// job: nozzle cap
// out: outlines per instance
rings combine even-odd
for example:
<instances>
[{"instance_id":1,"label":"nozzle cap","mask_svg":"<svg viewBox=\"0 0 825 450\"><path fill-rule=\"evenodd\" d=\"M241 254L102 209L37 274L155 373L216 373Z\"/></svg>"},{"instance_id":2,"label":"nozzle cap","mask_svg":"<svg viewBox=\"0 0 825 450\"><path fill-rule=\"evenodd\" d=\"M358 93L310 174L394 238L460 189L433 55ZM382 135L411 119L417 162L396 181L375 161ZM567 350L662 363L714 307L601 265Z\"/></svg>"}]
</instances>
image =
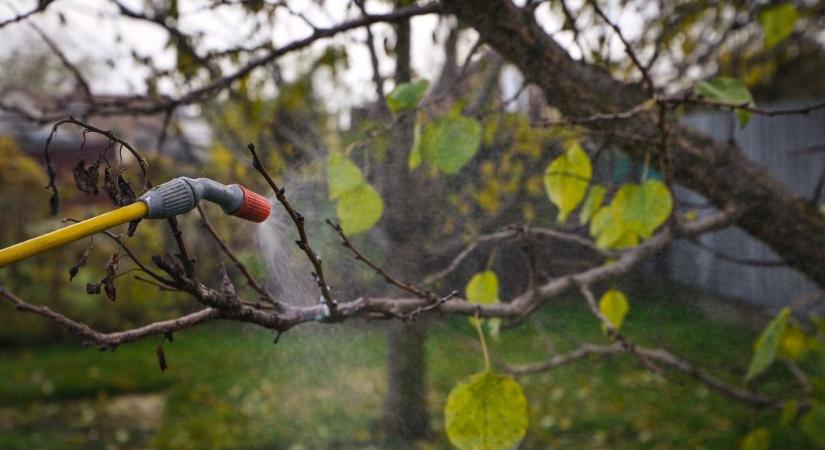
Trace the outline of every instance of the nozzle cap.
<instances>
[{"instance_id":1,"label":"nozzle cap","mask_svg":"<svg viewBox=\"0 0 825 450\"><path fill-rule=\"evenodd\" d=\"M239 185L243 192L243 201L239 209L233 213L233 215L246 220L259 223L264 221L269 217L271 210L271 206L267 198L248 189Z\"/></svg>"}]
</instances>

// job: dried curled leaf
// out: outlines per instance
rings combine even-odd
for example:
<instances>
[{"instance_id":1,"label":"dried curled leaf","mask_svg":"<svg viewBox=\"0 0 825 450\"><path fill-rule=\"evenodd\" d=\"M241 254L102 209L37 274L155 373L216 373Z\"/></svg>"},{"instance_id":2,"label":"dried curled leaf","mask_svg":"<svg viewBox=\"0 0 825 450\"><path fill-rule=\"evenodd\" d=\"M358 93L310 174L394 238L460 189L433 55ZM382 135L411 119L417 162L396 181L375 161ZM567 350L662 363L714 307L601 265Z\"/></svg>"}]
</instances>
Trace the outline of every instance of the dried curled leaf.
<instances>
[{"instance_id":1,"label":"dried curled leaf","mask_svg":"<svg viewBox=\"0 0 825 450\"><path fill-rule=\"evenodd\" d=\"M89 194L96 195L98 192L98 177L99 179L98 167L99 161L92 165L86 168L84 159L80 157L72 170L74 179L74 184L79 191Z\"/></svg>"},{"instance_id":2,"label":"dried curled leaf","mask_svg":"<svg viewBox=\"0 0 825 450\"><path fill-rule=\"evenodd\" d=\"M160 370L163 372L168 368L165 356L165 353L162 345L157 345L156 348L156 355L157 357Z\"/></svg>"},{"instance_id":3,"label":"dried curled leaf","mask_svg":"<svg viewBox=\"0 0 825 450\"><path fill-rule=\"evenodd\" d=\"M137 198L134 190L129 182L120 174L113 175L107 167L104 171L104 181L103 188L112 203L116 206L123 206L131 204L135 202Z\"/></svg>"},{"instance_id":4,"label":"dried curled leaf","mask_svg":"<svg viewBox=\"0 0 825 450\"><path fill-rule=\"evenodd\" d=\"M70 282L78 273L80 268L86 265L88 257L93 246L94 241L91 237L86 248L78 261L74 266L70 268L69 272L70 278Z\"/></svg>"},{"instance_id":5,"label":"dried curled leaf","mask_svg":"<svg viewBox=\"0 0 825 450\"><path fill-rule=\"evenodd\" d=\"M130 237L134 236L135 232L136 232L137 228L141 221L141 219L139 219L129 222L129 223L127 231L127 236Z\"/></svg>"},{"instance_id":6,"label":"dried curled leaf","mask_svg":"<svg viewBox=\"0 0 825 450\"><path fill-rule=\"evenodd\" d=\"M49 199L49 208L51 216L57 215L59 208L59 196L55 186L49 186L52 191L52 193Z\"/></svg>"},{"instance_id":7,"label":"dried curled leaf","mask_svg":"<svg viewBox=\"0 0 825 450\"><path fill-rule=\"evenodd\" d=\"M119 195L120 206L128 205L133 203L136 201L137 197L134 190L131 185L122 175L118 175L117 180L118 189Z\"/></svg>"},{"instance_id":8,"label":"dried curled leaf","mask_svg":"<svg viewBox=\"0 0 825 450\"><path fill-rule=\"evenodd\" d=\"M119 259L119 252L115 251L110 257L104 269L106 275L102 281L107 297L112 301L116 300L116 289L114 281L117 275Z\"/></svg>"},{"instance_id":9,"label":"dried curled leaf","mask_svg":"<svg viewBox=\"0 0 825 450\"><path fill-rule=\"evenodd\" d=\"M104 284L104 288L107 296L110 300L115 301L116 299L116 286L115 286L112 278L106 277Z\"/></svg>"},{"instance_id":10,"label":"dried curled leaf","mask_svg":"<svg viewBox=\"0 0 825 450\"><path fill-rule=\"evenodd\" d=\"M107 167L104 171L104 178L103 189L106 193L113 205L118 205L118 191L116 183L114 178Z\"/></svg>"}]
</instances>

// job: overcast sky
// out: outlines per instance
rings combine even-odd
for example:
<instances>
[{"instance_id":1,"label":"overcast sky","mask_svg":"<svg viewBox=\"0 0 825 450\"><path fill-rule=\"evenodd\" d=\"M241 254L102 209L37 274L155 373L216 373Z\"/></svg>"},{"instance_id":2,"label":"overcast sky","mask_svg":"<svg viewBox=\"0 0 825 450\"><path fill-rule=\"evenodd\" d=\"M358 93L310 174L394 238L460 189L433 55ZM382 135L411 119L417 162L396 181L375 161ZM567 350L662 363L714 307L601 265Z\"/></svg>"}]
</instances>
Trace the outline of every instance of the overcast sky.
<instances>
[{"instance_id":1,"label":"overcast sky","mask_svg":"<svg viewBox=\"0 0 825 450\"><path fill-rule=\"evenodd\" d=\"M152 57L158 67L174 66L174 53L166 48L167 35L162 27L121 17L115 6L106 0L57 0L45 12L30 19L56 41L70 59L78 61L88 59L100 61L111 58L117 62L113 70L102 66L94 73L93 90L97 93L125 93L144 92L143 78L146 74L131 63L131 50ZM255 42L243 41L249 35L251 20L236 8L207 9L205 0L180 0L180 28L187 32L202 32L204 37L201 49L220 49L240 45L253 45L270 38L277 47L306 36L313 30L301 20L283 11L279 13L274 27L255 36ZM340 73L338 83L328 82L317 83L320 95L330 103L326 106L333 111L343 109L375 97L368 50L364 44L366 32L360 29L319 43L315 48L320 49L332 42L348 45L349 68ZM443 53L433 49L433 32L440 41L446 34L449 26L434 15L413 18L413 68L420 77L434 79L443 60ZM344 0L329 0L322 9L313 0L289 0L290 6L320 27L331 26L358 15L357 11L331 5L350 3ZM0 30L0 52L7 53L16 47L29 45L39 39L26 23L17 23ZM382 39L392 36L390 26L377 24L374 28L383 74L392 74L394 62L383 51ZM36 0L0 0L0 21L35 7ZM540 22L550 32L557 32L561 27L561 18L549 12L549 6L538 11ZM281 59L281 66L289 77L291 67L307 62L296 55ZM638 23L632 15L623 14L615 18L632 34ZM391 9L387 2L367 2L369 12L382 12ZM570 33L564 32L553 35L577 57L576 49L570 46ZM464 33L459 59L469 49L475 38L472 33ZM517 77L508 77L506 91L518 89ZM125 4L140 10L143 0L124 0ZM60 26L60 14L65 18L67 26ZM160 87L168 91L174 87L167 85Z\"/></svg>"}]
</instances>

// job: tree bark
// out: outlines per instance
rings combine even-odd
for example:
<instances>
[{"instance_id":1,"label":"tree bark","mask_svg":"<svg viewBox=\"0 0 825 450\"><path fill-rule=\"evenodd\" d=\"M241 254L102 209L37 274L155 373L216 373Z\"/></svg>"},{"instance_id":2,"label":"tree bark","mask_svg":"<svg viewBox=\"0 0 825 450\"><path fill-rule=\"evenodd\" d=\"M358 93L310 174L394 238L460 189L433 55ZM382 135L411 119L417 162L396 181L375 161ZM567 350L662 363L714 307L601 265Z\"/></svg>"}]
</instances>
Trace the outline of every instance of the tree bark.
<instances>
[{"instance_id":1,"label":"tree bark","mask_svg":"<svg viewBox=\"0 0 825 450\"><path fill-rule=\"evenodd\" d=\"M389 350L387 371L388 381L388 389L384 407L384 417L385 431L388 441L403 445L429 436L429 413L426 402L427 387L426 382L426 363L424 343L426 338L426 329L423 322L406 323L399 321L392 321L389 326L388 341Z\"/></svg>"},{"instance_id":2,"label":"tree bark","mask_svg":"<svg viewBox=\"0 0 825 450\"><path fill-rule=\"evenodd\" d=\"M774 179L765 169L751 160L735 144L718 142L700 133L674 123L669 123L668 151L671 157L674 178L679 183L702 194L717 207L733 204L740 212L736 224L770 247L791 267L795 268L821 287L825 284L825 220L813 206ZM528 81L541 87L547 100L569 117L583 117L598 113L613 113L629 110L650 98L641 84L620 82L600 67L573 60L536 22L533 15L517 7L510 0L442 0L444 7L479 33L483 40L520 69ZM589 126L593 132L606 134L632 157L642 161L648 153L654 163L659 163L663 155L660 145L658 122L654 112L622 121L602 122Z\"/></svg>"},{"instance_id":3,"label":"tree bark","mask_svg":"<svg viewBox=\"0 0 825 450\"><path fill-rule=\"evenodd\" d=\"M406 447L416 440L429 436L429 413L427 407L426 363L425 352L426 326L423 321L410 322L392 321L388 328L387 391L384 407L384 431L388 440L396 447ZM419 221L408 216L409 209L413 209L425 199L419 198L424 191L415 188L416 183L407 167L407 157L412 146L415 121L415 112L405 112L399 117L391 135L390 156L387 160L386 194L388 205L405 205L405 207L387 208L384 220L393 255L393 267L410 276L423 272L417 263L419 250L417 237L426 226L420 227ZM410 22L406 20L396 24L396 61L395 84L411 81L410 54Z\"/></svg>"}]
</instances>

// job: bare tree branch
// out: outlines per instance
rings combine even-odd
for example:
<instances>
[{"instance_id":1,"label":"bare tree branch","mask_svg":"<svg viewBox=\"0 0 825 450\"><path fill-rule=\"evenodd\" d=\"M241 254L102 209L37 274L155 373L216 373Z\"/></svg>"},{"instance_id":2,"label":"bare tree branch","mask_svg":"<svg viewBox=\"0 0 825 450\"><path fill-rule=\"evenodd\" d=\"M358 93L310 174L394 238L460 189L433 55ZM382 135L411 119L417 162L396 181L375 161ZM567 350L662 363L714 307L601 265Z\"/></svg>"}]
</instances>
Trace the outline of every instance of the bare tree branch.
<instances>
[{"instance_id":1,"label":"bare tree branch","mask_svg":"<svg viewBox=\"0 0 825 450\"><path fill-rule=\"evenodd\" d=\"M24 13L18 14L11 18L4 21L0 22L0 28L22 21L34 15L44 12L51 4L55 3L56 0L39 0L34 8Z\"/></svg>"},{"instance_id":2,"label":"bare tree branch","mask_svg":"<svg viewBox=\"0 0 825 450\"><path fill-rule=\"evenodd\" d=\"M372 68L372 76L379 102L379 106L384 112L387 109L385 96L383 86L383 79L380 72L379 62L376 50L374 37L370 25L365 25L365 29L367 36L366 45L369 51ZM354 1L364 16L368 16L363 0Z\"/></svg>"},{"instance_id":3,"label":"bare tree branch","mask_svg":"<svg viewBox=\"0 0 825 450\"><path fill-rule=\"evenodd\" d=\"M825 99L805 106L799 107L780 109L766 109L753 106L749 103L734 104L714 100L702 97L689 92L675 97L661 99L661 101L677 105L685 103L690 103L722 110L733 111L744 111L759 115L769 116L767 117L790 115L806 115L817 110L825 108Z\"/></svg>"},{"instance_id":4,"label":"bare tree branch","mask_svg":"<svg viewBox=\"0 0 825 450\"><path fill-rule=\"evenodd\" d=\"M60 60L64 67L70 71L74 77L78 85L89 103L93 102L93 97L90 86L85 78L76 65L69 60L59 47L46 33L33 23L30 23L31 28L39 35L52 51Z\"/></svg>"},{"instance_id":5,"label":"bare tree branch","mask_svg":"<svg viewBox=\"0 0 825 450\"><path fill-rule=\"evenodd\" d=\"M104 350L111 350L120 345L138 340L145 337L170 333L188 328L220 318L219 310L208 308L171 320L155 322L145 326L125 331L109 333L104 333L97 331L82 323L71 319L44 306L31 305L0 286L0 297L4 298L14 305L18 310L32 313L44 316L48 318L89 342L99 345Z\"/></svg>"},{"instance_id":6,"label":"bare tree branch","mask_svg":"<svg viewBox=\"0 0 825 450\"><path fill-rule=\"evenodd\" d=\"M510 225L499 231L477 237L453 258L447 267L426 277L423 283L429 285L441 280L456 270L465 259L480 245L491 242L497 242L522 236L534 236L547 238L575 244L585 248L603 257L610 257L617 256L612 252L606 251L598 247L591 241L576 234L555 229L522 225Z\"/></svg>"},{"instance_id":7,"label":"bare tree branch","mask_svg":"<svg viewBox=\"0 0 825 450\"><path fill-rule=\"evenodd\" d=\"M783 400L769 398L746 389L729 384L665 350L636 346L634 350L640 355L672 369L684 373L719 394L760 407L780 408L784 404ZM590 355L605 356L614 356L625 353L625 349L620 342L609 345L603 345L585 344L570 352L557 355L543 362L524 365L506 366L504 370L514 376L519 377L549 371L559 367L582 359Z\"/></svg>"},{"instance_id":8,"label":"bare tree branch","mask_svg":"<svg viewBox=\"0 0 825 450\"><path fill-rule=\"evenodd\" d=\"M644 82L647 87L649 92L652 96L656 96L656 87L645 65L641 63L641 62L630 44L626 39L618 25L611 21L599 6L597 1L590 1L589 3L597 14L612 28L623 44L626 52L635 66L640 72Z\"/></svg>"}]
</instances>

